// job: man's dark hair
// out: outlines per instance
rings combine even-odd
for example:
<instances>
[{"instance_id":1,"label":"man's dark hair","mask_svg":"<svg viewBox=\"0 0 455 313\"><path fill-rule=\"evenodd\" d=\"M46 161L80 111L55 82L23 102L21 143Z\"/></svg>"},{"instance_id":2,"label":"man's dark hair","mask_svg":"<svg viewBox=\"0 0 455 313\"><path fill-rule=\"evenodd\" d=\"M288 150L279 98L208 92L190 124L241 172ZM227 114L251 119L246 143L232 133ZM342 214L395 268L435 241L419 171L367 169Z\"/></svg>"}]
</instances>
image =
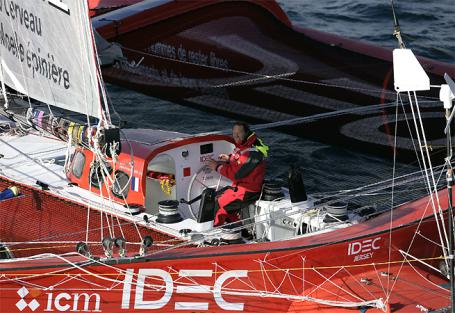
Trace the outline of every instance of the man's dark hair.
<instances>
[{"instance_id":1,"label":"man's dark hair","mask_svg":"<svg viewBox=\"0 0 455 313\"><path fill-rule=\"evenodd\" d=\"M246 139L250 136L252 132L249 125L247 123L240 121L236 121L233 126L242 126L245 132Z\"/></svg>"}]
</instances>

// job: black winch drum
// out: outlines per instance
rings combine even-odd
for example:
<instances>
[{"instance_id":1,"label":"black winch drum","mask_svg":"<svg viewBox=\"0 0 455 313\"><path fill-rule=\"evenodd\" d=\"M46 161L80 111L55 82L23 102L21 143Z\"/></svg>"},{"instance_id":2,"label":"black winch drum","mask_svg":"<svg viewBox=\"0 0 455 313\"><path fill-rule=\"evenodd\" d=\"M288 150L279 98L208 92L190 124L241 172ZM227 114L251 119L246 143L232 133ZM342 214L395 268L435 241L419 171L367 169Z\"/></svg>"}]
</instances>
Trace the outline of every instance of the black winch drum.
<instances>
[{"instance_id":1,"label":"black winch drum","mask_svg":"<svg viewBox=\"0 0 455 313\"><path fill-rule=\"evenodd\" d=\"M267 201L273 201L277 199L285 197L284 196L281 187L277 182L271 181L272 182L268 182L264 183L262 195L261 199Z\"/></svg>"},{"instance_id":2,"label":"black winch drum","mask_svg":"<svg viewBox=\"0 0 455 313\"><path fill-rule=\"evenodd\" d=\"M166 200L158 202L159 208L159 213L156 222L161 223L168 224L175 223L179 222L183 220L179 212L178 213L178 208L179 202L175 200Z\"/></svg>"},{"instance_id":3,"label":"black winch drum","mask_svg":"<svg viewBox=\"0 0 455 313\"><path fill-rule=\"evenodd\" d=\"M220 236L222 240L223 241L229 244L242 243L243 243L243 241L241 235L241 230L238 229L241 225L240 221L235 223L231 223L223 225L221 227L223 231Z\"/></svg>"},{"instance_id":4,"label":"black winch drum","mask_svg":"<svg viewBox=\"0 0 455 313\"><path fill-rule=\"evenodd\" d=\"M348 204L345 202L336 202L325 206L328 215L324 218L324 222L333 222L344 221L348 219Z\"/></svg>"}]
</instances>

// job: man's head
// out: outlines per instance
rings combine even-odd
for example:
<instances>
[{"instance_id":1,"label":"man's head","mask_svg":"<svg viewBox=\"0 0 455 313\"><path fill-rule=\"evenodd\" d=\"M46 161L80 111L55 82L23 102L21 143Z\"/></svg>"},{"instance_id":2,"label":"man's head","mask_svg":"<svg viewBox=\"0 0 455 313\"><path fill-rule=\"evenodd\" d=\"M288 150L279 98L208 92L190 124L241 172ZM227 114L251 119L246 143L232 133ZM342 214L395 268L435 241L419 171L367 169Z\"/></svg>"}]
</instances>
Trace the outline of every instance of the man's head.
<instances>
[{"instance_id":1,"label":"man's head","mask_svg":"<svg viewBox=\"0 0 455 313\"><path fill-rule=\"evenodd\" d=\"M240 145L244 143L251 133L251 131L248 124L247 124L243 122L236 122L233 126L232 135L234 140L237 145Z\"/></svg>"}]
</instances>

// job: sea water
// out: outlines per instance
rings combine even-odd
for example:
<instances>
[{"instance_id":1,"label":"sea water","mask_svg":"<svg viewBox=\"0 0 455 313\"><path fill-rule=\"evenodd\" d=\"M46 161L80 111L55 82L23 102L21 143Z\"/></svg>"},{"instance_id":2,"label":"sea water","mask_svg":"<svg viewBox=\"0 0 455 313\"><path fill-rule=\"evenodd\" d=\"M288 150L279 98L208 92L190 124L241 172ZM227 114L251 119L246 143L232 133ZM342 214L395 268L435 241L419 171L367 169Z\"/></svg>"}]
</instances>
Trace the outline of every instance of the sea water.
<instances>
[{"instance_id":1,"label":"sea water","mask_svg":"<svg viewBox=\"0 0 455 313\"><path fill-rule=\"evenodd\" d=\"M257 133L270 147L270 156L268 160L267 178L281 180L285 185L289 164L297 164L303 168L305 184L310 192L322 193L344 189L349 189L391 178L397 175L420 170L417 161L406 164L394 164L392 152L388 158L376 156L374 151L360 152L342 146L330 145L270 130L262 130ZM337 34L387 47L396 47L396 40L392 37L393 25L390 1L382 0L357 1L347 0L323 1L293 0L279 0L280 4L294 24ZM234 120L225 117L204 112L110 85L108 91L117 111L123 119L127 121L127 127L136 128L156 128L192 134L230 128ZM406 45L420 55L446 62L455 63L455 0L421 1L396 1L396 10ZM414 188L424 188L419 185Z\"/></svg>"}]
</instances>

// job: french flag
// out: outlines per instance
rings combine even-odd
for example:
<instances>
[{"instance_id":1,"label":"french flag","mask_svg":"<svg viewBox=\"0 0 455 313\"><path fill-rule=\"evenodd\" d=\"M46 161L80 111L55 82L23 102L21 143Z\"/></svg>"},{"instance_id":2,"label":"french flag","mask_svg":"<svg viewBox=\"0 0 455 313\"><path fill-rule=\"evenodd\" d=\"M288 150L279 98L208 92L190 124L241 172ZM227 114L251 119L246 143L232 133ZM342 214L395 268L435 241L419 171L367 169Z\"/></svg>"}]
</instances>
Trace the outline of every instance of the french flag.
<instances>
[{"instance_id":1,"label":"french flag","mask_svg":"<svg viewBox=\"0 0 455 313\"><path fill-rule=\"evenodd\" d=\"M131 190L137 192L139 191L139 178L134 176L133 175L131 182Z\"/></svg>"}]
</instances>

